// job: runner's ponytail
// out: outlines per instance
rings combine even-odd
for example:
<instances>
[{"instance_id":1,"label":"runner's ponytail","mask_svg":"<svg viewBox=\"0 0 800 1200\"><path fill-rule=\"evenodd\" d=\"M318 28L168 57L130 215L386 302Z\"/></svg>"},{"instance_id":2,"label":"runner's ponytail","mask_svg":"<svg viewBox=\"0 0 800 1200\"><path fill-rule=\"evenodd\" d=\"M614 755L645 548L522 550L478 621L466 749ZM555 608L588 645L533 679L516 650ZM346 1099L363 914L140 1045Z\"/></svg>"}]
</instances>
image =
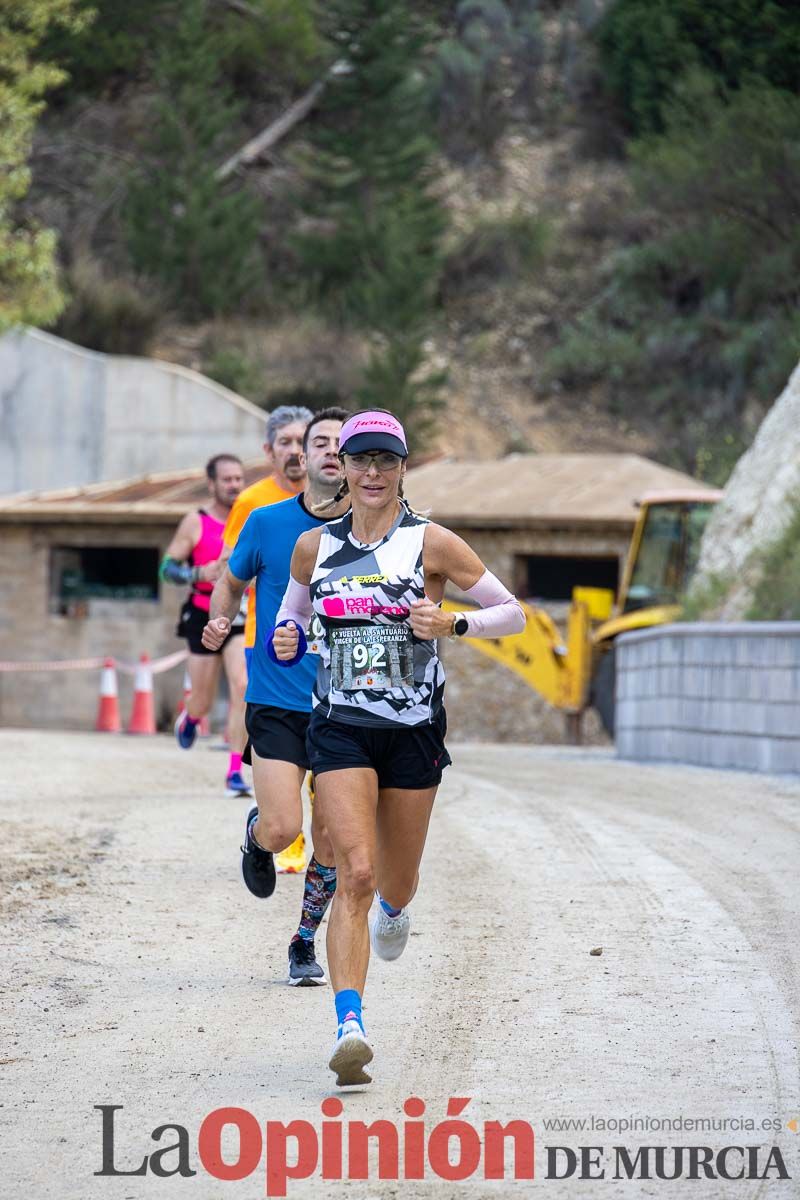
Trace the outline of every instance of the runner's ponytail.
<instances>
[{"instance_id":1,"label":"runner's ponytail","mask_svg":"<svg viewBox=\"0 0 800 1200\"><path fill-rule=\"evenodd\" d=\"M326 511L335 506L349 494L349 486L345 478L335 495L329 499L321 502L315 505L308 506L311 513L316 516L320 516L324 515Z\"/></svg>"}]
</instances>

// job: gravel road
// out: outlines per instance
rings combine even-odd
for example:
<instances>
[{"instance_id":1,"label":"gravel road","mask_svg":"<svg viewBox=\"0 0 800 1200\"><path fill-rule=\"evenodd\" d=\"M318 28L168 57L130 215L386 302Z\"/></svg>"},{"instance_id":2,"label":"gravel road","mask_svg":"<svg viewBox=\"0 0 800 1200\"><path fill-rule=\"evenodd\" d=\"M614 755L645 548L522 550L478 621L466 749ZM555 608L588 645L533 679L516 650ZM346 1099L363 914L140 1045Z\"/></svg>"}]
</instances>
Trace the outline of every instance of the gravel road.
<instances>
[{"instance_id":1,"label":"gravel road","mask_svg":"<svg viewBox=\"0 0 800 1200\"><path fill-rule=\"evenodd\" d=\"M428 1172L423 1182L393 1179L378 1180L374 1154L367 1181L289 1180L289 1197L419 1198L526 1196L534 1188L551 1197L797 1197L800 1193L800 1134L786 1124L800 1117L800 886L800 782L774 777L620 763L603 750L457 744L435 808L408 950L400 962L372 964L364 1015L375 1049L373 1086L342 1096L345 1110L327 1132L381 1118L402 1128L409 1096L424 1100L428 1146L451 1097L470 1098L460 1118L482 1136L485 1122L527 1121L535 1132L535 1182L514 1181L510 1152L505 1181L485 1180L483 1163L462 1183ZM246 1110L260 1126L306 1120L322 1138L321 1103L333 1093L326 1064L334 1030L330 988L290 989L285 985L286 946L299 914L302 878L281 877L273 900L258 903L242 888L238 851L246 802L224 799L219 785L226 759L206 745L182 755L171 740L4 730L0 732L1 891L3 911L0 1079L3 1154L0 1195L18 1200L224 1199L265 1195L265 1159L245 1181L221 1181L210 1176L198 1158L198 1130L206 1115L223 1106ZM761 1174L775 1145L792 1179L780 1180L774 1157L768 1179L736 1179L679 1180L619 1178L619 1145L634 1158L642 1146L752 1146ZM115 1168L130 1171L181 1137L173 1129L151 1138L158 1125L185 1126L191 1176L102 1176L102 1113L95 1105L116 1105ZM603 1180L581 1179L580 1146L603 1147L594 1157ZM229 1125L222 1143L225 1161L237 1162L239 1141ZM562 1179L571 1159L553 1147L571 1147L578 1157L574 1175ZM156 1160L164 1172L178 1168L178 1150ZM553 1127L567 1118L587 1122L582 1130ZM686 1120L715 1121L713 1129L686 1129ZM654 1126L665 1119L685 1122L676 1132ZM740 1171L743 1157L727 1158L728 1173Z\"/></svg>"}]
</instances>

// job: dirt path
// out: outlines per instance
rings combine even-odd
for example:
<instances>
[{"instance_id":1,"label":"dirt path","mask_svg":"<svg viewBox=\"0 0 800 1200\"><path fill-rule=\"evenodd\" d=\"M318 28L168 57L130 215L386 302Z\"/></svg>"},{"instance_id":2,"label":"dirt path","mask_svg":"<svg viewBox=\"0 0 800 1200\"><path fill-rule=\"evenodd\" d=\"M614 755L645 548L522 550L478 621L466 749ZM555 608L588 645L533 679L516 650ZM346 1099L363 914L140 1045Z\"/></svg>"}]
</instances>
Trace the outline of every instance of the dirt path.
<instances>
[{"instance_id":1,"label":"dirt path","mask_svg":"<svg viewBox=\"0 0 800 1200\"><path fill-rule=\"evenodd\" d=\"M432 825L409 950L399 964L373 964L364 1014L376 1049L374 1085L345 1099L343 1122L383 1118L401 1125L407 1097L424 1099L428 1134L444 1117L449 1097L471 1097L463 1117L480 1132L488 1120L530 1122L536 1135L536 1182L484 1181L482 1166L468 1182L390 1180L358 1182L289 1182L289 1196L424 1197L528 1195L533 1186L555 1197L795 1197L800 1194L800 1136L785 1124L800 1115L798 1052L800 1029L800 784L776 778L620 764L603 751L455 745ZM298 916L302 880L283 876L274 899L260 905L241 886L237 853L245 804L220 797L223 756L203 746L183 757L169 740L3 731L0 735L3 930L0 1071L3 1154L0 1195L28 1200L159 1197L210 1200L264 1196L264 1162L246 1182L215 1181L198 1162L197 1131L206 1114L225 1105L247 1109L259 1122L307 1120L320 1132L333 1025L331 989L295 990L285 986L285 948ZM759 1170L776 1144L793 1179L676 1181L615 1179L614 1146L735 1146L760 1145ZM154 1127L175 1122L188 1129L193 1177L96 1177L102 1157L100 1104L117 1106L116 1166L130 1170L177 1137L150 1138ZM604 1146L604 1181L547 1178L547 1146ZM599 1120L679 1118L753 1120L757 1130L670 1132L598 1128ZM595 1117L595 1129L554 1132L545 1122ZM224 1155L236 1161L236 1138L229 1139ZM777 1121L779 1132L761 1131L762 1120ZM161 1165L177 1167L177 1152Z\"/></svg>"}]
</instances>

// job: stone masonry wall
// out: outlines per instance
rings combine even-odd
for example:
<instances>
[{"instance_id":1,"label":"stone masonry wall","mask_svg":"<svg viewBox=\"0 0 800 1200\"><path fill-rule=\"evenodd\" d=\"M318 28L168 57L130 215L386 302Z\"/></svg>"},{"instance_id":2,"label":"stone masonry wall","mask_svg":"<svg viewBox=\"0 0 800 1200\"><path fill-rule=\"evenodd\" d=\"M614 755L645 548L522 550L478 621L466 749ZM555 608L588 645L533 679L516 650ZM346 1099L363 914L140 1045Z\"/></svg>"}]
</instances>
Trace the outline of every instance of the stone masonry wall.
<instances>
[{"instance_id":1,"label":"stone masonry wall","mask_svg":"<svg viewBox=\"0 0 800 1200\"><path fill-rule=\"evenodd\" d=\"M800 623L693 624L675 625L623 635L617 639L617 685L616 740L619 757L630 759L685 762L714 767L733 767L759 771L800 772Z\"/></svg>"},{"instance_id":2,"label":"stone masonry wall","mask_svg":"<svg viewBox=\"0 0 800 1200\"><path fill-rule=\"evenodd\" d=\"M31 661L74 659L111 655L132 662L144 651L154 659L186 646L174 633L184 590L161 583L159 601L90 599L86 618L61 616L49 612L50 547L62 545L155 546L162 554L171 536L172 528L136 526L79 527L67 524L44 527L0 524L0 659ZM93 728L97 706L99 671L79 671L38 673L0 672L0 726L76 729ZM183 670L179 667L154 680L157 719L164 724L175 707L182 688ZM132 677L119 674L121 716L127 721L132 693Z\"/></svg>"}]
</instances>

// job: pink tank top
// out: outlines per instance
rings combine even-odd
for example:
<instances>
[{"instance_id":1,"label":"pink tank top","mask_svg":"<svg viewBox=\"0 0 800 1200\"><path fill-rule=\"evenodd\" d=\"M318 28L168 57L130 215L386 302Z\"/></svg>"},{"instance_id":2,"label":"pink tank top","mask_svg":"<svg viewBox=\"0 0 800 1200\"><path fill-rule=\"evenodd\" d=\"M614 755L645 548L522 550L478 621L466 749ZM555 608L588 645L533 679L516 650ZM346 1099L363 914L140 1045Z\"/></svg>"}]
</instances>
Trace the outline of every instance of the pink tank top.
<instances>
[{"instance_id":1,"label":"pink tank top","mask_svg":"<svg viewBox=\"0 0 800 1200\"><path fill-rule=\"evenodd\" d=\"M201 536L194 548L190 560L192 566L200 566L217 559L222 555L224 523L213 518L203 509L198 510L201 521ZM198 581L192 585L191 599L195 606L205 612L209 612L211 595L214 586L213 582Z\"/></svg>"}]
</instances>

